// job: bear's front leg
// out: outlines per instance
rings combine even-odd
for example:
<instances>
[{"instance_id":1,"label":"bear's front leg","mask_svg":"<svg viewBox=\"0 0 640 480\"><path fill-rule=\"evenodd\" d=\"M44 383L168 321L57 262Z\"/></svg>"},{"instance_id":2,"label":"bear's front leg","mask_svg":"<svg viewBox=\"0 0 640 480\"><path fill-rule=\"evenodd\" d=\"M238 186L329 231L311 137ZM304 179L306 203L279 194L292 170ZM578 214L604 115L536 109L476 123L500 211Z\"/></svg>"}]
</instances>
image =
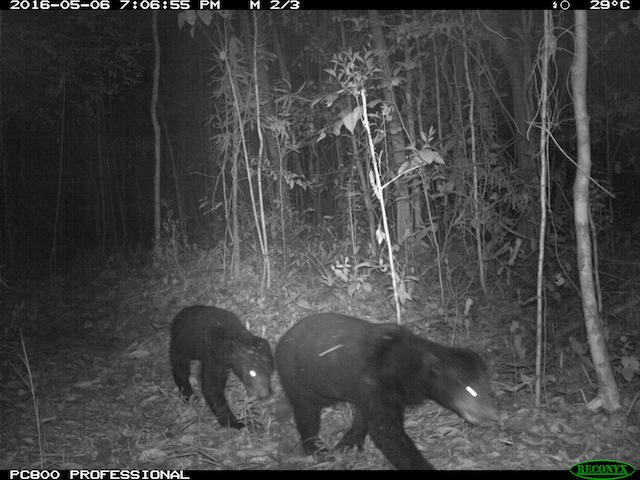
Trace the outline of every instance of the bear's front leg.
<instances>
[{"instance_id":1,"label":"bear's front leg","mask_svg":"<svg viewBox=\"0 0 640 480\"><path fill-rule=\"evenodd\" d=\"M213 361L205 361L202 365L202 371L201 375L202 383L202 390L206 400L219 422L221 426L240 429L245 426L244 422L237 419L229 407L225 394L226 383L228 375L227 369Z\"/></svg>"},{"instance_id":2,"label":"bear's front leg","mask_svg":"<svg viewBox=\"0 0 640 480\"><path fill-rule=\"evenodd\" d=\"M376 447L380 449L395 468L407 470L430 470L434 468L422 455L404 429L404 407L393 402L387 402L380 400L371 402L371 405L364 414L369 433Z\"/></svg>"}]
</instances>

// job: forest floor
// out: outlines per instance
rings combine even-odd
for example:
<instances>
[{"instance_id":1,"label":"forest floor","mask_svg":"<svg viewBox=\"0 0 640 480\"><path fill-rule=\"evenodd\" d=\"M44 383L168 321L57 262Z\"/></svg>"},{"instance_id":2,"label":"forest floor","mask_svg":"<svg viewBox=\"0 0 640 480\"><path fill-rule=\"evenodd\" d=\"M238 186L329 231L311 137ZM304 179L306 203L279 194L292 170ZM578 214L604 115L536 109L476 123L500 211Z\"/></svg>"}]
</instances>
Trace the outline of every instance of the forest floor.
<instances>
[{"instance_id":1,"label":"forest floor","mask_svg":"<svg viewBox=\"0 0 640 480\"><path fill-rule=\"evenodd\" d=\"M3 291L0 297L0 445L0 468L50 468L327 469L390 469L390 465L368 438L363 452L342 453L321 461L303 455L292 416L277 415L278 398L283 394L275 376L273 399L247 404L242 387L232 374L226 393L232 409L254 427L238 431L221 427L202 399L189 405L179 400L168 362L168 325L180 308L193 304L213 304L236 312L255 334L266 337L274 350L278 339L297 319L314 312L335 311L375 321L395 321L394 310L383 281L372 281L373 291L348 294L344 285L325 286L316 273L275 273L272 289L261 295L259 275L246 270L237 282L224 281L215 258L200 258L178 270L190 275L160 273L149 266L104 268L68 279L55 279L46 283ZM453 306L446 319L441 313L437 283L423 285L403 314L410 330L444 344L454 344L474 349L486 359L492 373L492 389L501 412L500 421L488 426L472 426L453 413L430 401L406 411L405 428L423 454L437 469L569 469L574 463L594 459L612 459L631 463L640 469L640 375L628 381L617 375L624 409L616 415L590 411L585 404L596 394L596 377L588 362L584 331L577 297L566 298L547 321L546 368L542 407L536 410L531 386L535 355L535 311L512 300L483 301L481 292L468 293L457 302L462 306L467 296L475 299L474 315L466 322ZM351 421L346 404L324 410L321 437L329 445L335 445ZM610 350L623 336L637 345L634 355L640 357L640 340L637 316L610 324Z\"/></svg>"}]
</instances>

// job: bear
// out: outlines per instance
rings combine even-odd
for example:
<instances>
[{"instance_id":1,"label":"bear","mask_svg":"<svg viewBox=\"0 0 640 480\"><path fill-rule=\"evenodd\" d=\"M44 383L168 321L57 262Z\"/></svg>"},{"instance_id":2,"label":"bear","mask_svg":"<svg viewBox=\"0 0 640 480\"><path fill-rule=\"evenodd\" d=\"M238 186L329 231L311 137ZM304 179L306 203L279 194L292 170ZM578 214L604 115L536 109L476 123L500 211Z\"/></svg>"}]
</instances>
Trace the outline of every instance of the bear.
<instances>
[{"instance_id":1,"label":"bear","mask_svg":"<svg viewBox=\"0 0 640 480\"><path fill-rule=\"evenodd\" d=\"M344 400L354 406L352 425L335 448L356 448L362 450L367 433L392 465L398 469L433 469L432 465L423 457L404 429L404 411L406 406L418 404L430 398L473 424L497 420L497 412L489 392L487 368L480 357L470 350L445 346L426 340L395 324L374 324L358 318L332 313L321 313L304 318L290 328L278 342L275 355L276 367L284 393L292 407L304 451L308 455L325 451L317 442L322 408Z\"/></svg>"},{"instance_id":2,"label":"bear","mask_svg":"<svg viewBox=\"0 0 640 480\"><path fill-rule=\"evenodd\" d=\"M234 416L224 395L229 369L240 379L250 398L267 398L271 393L271 378L274 368L273 358L268 341L250 333L235 314L224 309L208 306L195 305L185 308L178 313L172 321L170 340L170 358L174 380L183 398L188 401L193 392L189 379L191 360L199 360L201 364L200 385L205 398L220 425L240 429L246 424Z\"/></svg>"}]
</instances>

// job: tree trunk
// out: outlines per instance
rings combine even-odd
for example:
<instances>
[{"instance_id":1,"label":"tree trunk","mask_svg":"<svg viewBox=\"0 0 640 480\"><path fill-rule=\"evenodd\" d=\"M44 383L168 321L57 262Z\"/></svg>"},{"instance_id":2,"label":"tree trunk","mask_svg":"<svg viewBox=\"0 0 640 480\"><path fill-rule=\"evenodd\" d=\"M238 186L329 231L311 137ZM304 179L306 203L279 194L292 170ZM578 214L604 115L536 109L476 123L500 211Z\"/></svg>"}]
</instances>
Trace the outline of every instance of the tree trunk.
<instances>
[{"instance_id":1,"label":"tree trunk","mask_svg":"<svg viewBox=\"0 0 640 480\"><path fill-rule=\"evenodd\" d=\"M376 237L377 223L375 213L375 207L372 196L371 187L367 173L370 169L370 165L366 161L367 156L358 154L357 138L352 134L350 137L352 155L351 156L353 162L356 167L361 188L363 195L363 200L367 213L367 217L369 229L369 240L371 247L371 253L375 259L378 254L378 245ZM346 50L347 46L346 37L344 29L344 23L340 22L342 44L342 48ZM349 96L348 99L350 112L355 108L355 101ZM343 161L339 152L340 162ZM366 173L363 165L366 165Z\"/></svg>"},{"instance_id":2,"label":"tree trunk","mask_svg":"<svg viewBox=\"0 0 640 480\"><path fill-rule=\"evenodd\" d=\"M182 197L180 177L177 166L177 162L171 138L169 134L166 118L162 114L162 126L164 127L165 139L166 137L167 152L173 176L176 199L176 204L179 232L181 241L186 242L187 239L186 234L186 219L184 209L184 205Z\"/></svg>"},{"instance_id":3,"label":"tree trunk","mask_svg":"<svg viewBox=\"0 0 640 480\"><path fill-rule=\"evenodd\" d=\"M574 197L574 213L576 232L578 272L581 290L583 311L592 360L596 371L599 387L598 396L588 404L593 409L601 407L610 412L620 408L619 394L612 370L599 316L595 292L592 259L592 248L589 232L589 180L591 168L589 121L586 102L587 92L587 11L575 11L575 58L571 76L573 93L577 138L578 167L576 174L573 193Z\"/></svg>"},{"instance_id":4,"label":"tree trunk","mask_svg":"<svg viewBox=\"0 0 640 480\"><path fill-rule=\"evenodd\" d=\"M272 91L265 51L264 40L258 44L257 75L258 90L261 97L259 101L262 114L263 121L274 117L276 109L270 94L271 90ZM286 164L279 152L280 150L277 145L277 140L271 130L263 125L264 137L264 142L271 169L280 172L286 170ZM272 199L279 195L279 192L284 192L281 199L282 208L286 209L290 208L290 197L287 190L289 186L284 183L284 179L281 174L270 190ZM243 16L243 20L246 24L243 31L245 44L247 47L247 54L250 59L254 53L249 51L249 46L253 44L253 38L249 24L249 16ZM264 32L264 26L267 20L265 15L260 16L261 21L257 22L257 29L252 33L259 39L267 38Z\"/></svg>"},{"instance_id":5,"label":"tree trunk","mask_svg":"<svg viewBox=\"0 0 640 480\"><path fill-rule=\"evenodd\" d=\"M543 340L544 310L543 293L545 246L547 219L548 177L548 139L550 134L549 129L549 65L552 53L551 48L553 36L551 11L544 11L544 37L541 55L541 64L540 92L538 101L540 116L540 206L540 220L539 243L536 292L537 303L536 316L536 326L535 403L536 407L540 407L543 373Z\"/></svg>"},{"instance_id":6,"label":"tree trunk","mask_svg":"<svg viewBox=\"0 0 640 480\"><path fill-rule=\"evenodd\" d=\"M154 50L154 59L153 82L152 97L150 107L150 112L154 133L155 168L154 177L154 248L157 250L159 246L161 229L160 193L161 153L161 134L160 127L157 115L157 108L159 88L160 64L160 46L158 32L158 15L156 10L152 14L152 27Z\"/></svg>"},{"instance_id":7,"label":"tree trunk","mask_svg":"<svg viewBox=\"0 0 640 480\"><path fill-rule=\"evenodd\" d=\"M469 73L468 50L466 31L466 25L464 25L464 14L460 13L463 23L463 66L469 101L468 121L470 132L470 143L472 168L474 228L478 259L478 267L480 283L486 297L488 294L486 280L484 252L485 247L484 236L484 223L481 217L481 213L479 189L477 151L475 111L475 93Z\"/></svg>"},{"instance_id":8,"label":"tree trunk","mask_svg":"<svg viewBox=\"0 0 640 480\"><path fill-rule=\"evenodd\" d=\"M13 197L10 193L8 180L9 174L9 167L5 153L4 136L4 121L2 103L2 83L0 80L0 174L2 177L2 218L4 218L3 227L0 238L0 261L5 262L12 268L15 261L14 243L13 214ZM3 12L0 11L0 58L2 58L2 32Z\"/></svg>"},{"instance_id":9,"label":"tree trunk","mask_svg":"<svg viewBox=\"0 0 640 480\"><path fill-rule=\"evenodd\" d=\"M516 156L519 168L524 172L529 171L534 174L532 158L533 145L527 138L528 126L532 116L530 104L529 91L527 84L531 72L530 57L530 42L526 39L530 37L530 24L525 17L518 28L522 33L522 38L519 42L513 35L506 25L497 18L498 12L483 12L482 21L491 28L487 36L494 46L508 72L511 87L514 117L515 134L517 139L516 148Z\"/></svg>"},{"instance_id":10,"label":"tree trunk","mask_svg":"<svg viewBox=\"0 0 640 480\"><path fill-rule=\"evenodd\" d=\"M238 127L234 126L233 140L232 182L231 207L231 224L232 246L231 263L230 267L232 280L240 278L240 248L239 225L238 198L239 182L238 178L239 174L238 157L240 148L239 143L240 132L235 133ZM229 225L229 218L227 218L227 225Z\"/></svg>"},{"instance_id":11,"label":"tree trunk","mask_svg":"<svg viewBox=\"0 0 640 480\"><path fill-rule=\"evenodd\" d=\"M406 146L402 127L398 117L392 87L389 81L389 87L382 89L385 101L391 108L391 119L389 123L389 128L393 157L393 162L396 171L406 160ZM407 239L412 232L411 214L407 182L399 181L394 184L396 191L395 197L397 206L396 231L396 240ZM369 17L371 24L371 28L376 50L379 56L386 79L391 78L391 69L387 53L385 38L378 18L377 11L369 10Z\"/></svg>"}]
</instances>

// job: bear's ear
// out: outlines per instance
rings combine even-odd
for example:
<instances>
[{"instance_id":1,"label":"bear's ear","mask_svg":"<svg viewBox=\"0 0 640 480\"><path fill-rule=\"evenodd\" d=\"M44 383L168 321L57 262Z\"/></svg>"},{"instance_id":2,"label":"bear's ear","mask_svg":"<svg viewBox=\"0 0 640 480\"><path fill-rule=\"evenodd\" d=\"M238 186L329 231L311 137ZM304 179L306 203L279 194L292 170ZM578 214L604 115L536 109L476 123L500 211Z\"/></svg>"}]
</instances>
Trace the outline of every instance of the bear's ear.
<instances>
[{"instance_id":1,"label":"bear's ear","mask_svg":"<svg viewBox=\"0 0 640 480\"><path fill-rule=\"evenodd\" d=\"M238 347L239 341L238 339L231 336L224 336L222 337L218 337L217 342L219 350L224 354L222 355L226 355L230 352L232 352Z\"/></svg>"},{"instance_id":2,"label":"bear's ear","mask_svg":"<svg viewBox=\"0 0 640 480\"><path fill-rule=\"evenodd\" d=\"M269 343L266 339L259 337L255 337L254 344L256 349L266 355L271 355L271 348Z\"/></svg>"},{"instance_id":3,"label":"bear's ear","mask_svg":"<svg viewBox=\"0 0 640 480\"><path fill-rule=\"evenodd\" d=\"M384 324L378 326L378 330L364 341L363 346L363 352L365 356L365 362L380 366L385 364L387 356L392 352L394 347L400 343L403 336L403 332L401 328L393 324Z\"/></svg>"},{"instance_id":4,"label":"bear's ear","mask_svg":"<svg viewBox=\"0 0 640 480\"><path fill-rule=\"evenodd\" d=\"M395 324L385 323L377 326L377 335L373 338L380 344L390 344L397 340L405 333L402 327Z\"/></svg>"}]
</instances>

